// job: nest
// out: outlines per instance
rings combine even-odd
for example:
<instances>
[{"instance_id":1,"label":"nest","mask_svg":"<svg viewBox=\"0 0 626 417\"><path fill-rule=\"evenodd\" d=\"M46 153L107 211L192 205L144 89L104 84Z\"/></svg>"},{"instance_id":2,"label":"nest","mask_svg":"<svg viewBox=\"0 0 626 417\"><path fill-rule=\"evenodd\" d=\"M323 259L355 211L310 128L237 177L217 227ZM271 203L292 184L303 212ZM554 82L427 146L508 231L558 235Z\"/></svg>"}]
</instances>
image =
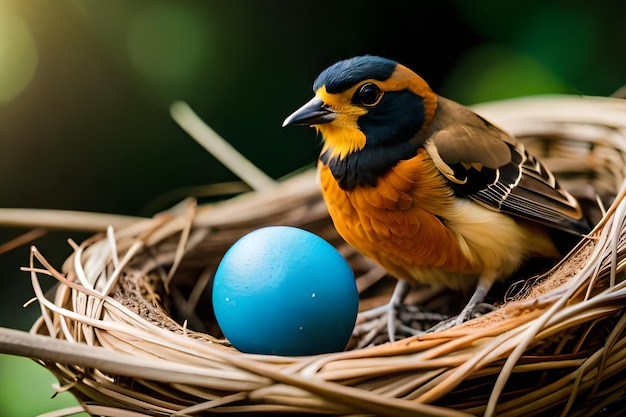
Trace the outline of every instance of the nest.
<instances>
[{"instance_id":1,"label":"nest","mask_svg":"<svg viewBox=\"0 0 626 417\"><path fill-rule=\"evenodd\" d=\"M73 254L58 271L33 247L29 270L42 315L31 331L45 342L46 351L30 353L59 379L59 389L72 391L88 414L108 416L197 416L214 412L250 414L279 413L352 415L437 416L495 415L502 416L566 415L578 416L621 415L626 397L626 308L625 253L626 101L613 98L553 96L511 100L476 106L475 110L521 139L529 150L553 170L562 185L581 198L598 196L606 204L595 229L560 262L537 275L519 277L497 301L495 310L458 326L387 342L376 317L361 316L360 329L345 351L314 356L286 357L240 353L223 339L210 308L211 277L226 250L243 234L265 225L291 225L310 230L335 245L355 269L363 311L387 302L393 280L386 272L348 247L336 233L323 204L314 171L303 171L263 191L244 193L223 201L200 206L190 199L150 219L138 220L123 227L111 227L74 246ZM462 306L462 295L418 286L410 293L406 325L428 327L448 314L449 305ZM38 281L48 275L59 281L52 292L44 294Z\"/></svg>"}]
</instances>

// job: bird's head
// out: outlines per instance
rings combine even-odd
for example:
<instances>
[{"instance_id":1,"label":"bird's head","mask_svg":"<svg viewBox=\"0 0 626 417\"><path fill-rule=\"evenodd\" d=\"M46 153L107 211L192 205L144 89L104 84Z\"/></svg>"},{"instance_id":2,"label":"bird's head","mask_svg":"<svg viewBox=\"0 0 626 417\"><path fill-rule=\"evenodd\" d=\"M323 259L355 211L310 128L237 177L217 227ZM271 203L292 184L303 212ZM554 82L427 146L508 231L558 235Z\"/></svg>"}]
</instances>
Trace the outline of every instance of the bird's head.
<instances>
[{"instance_id":1,"label":"bird's head","mask_svg":"<svg viewBox=\"0 0 626 417\"><path fill-rule=\"evenodd\" d=\"M352 154L368 148L385 148L386 151L398 146L405 148L421 129L426 129L434 114L437 104L437 97L422 78L406 67L394 61L380 57L367 55L352 58L338 62L321 72L313 84L314 97L285 120L282 126L295 125L307 125L316 128L322 135L324 142L324 153L331 159L337 158L341 160Z\"/></svg>"}]
</instances>

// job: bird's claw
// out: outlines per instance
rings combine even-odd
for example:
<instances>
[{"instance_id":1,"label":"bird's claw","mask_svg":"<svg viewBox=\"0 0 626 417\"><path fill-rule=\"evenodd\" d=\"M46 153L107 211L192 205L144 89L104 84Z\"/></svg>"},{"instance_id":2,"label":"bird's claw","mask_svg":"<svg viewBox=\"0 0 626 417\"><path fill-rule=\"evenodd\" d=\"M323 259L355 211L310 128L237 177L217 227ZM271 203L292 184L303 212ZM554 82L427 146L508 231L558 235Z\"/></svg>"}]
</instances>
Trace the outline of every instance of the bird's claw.
<instances>
[{"instance_id":1,"label":"bird's claw","mask_svg":"<svg viewBox=\"0 0 626 417\"><path fill-rule=\"evenodd\" d=\"M443 320L438 323L427 331L429 333L446 330L488 313L495 310L496 307L487 303L479 303L472 306L470 304L464 308L459 315Z\"/></svg>"},{"instance_id":2,"label":"bird's claw","mask_svg":"<svg viewBox=\"0 0 626 417\"><path fill-rule=\"evenodd\" d=\"M393 341L421 334L433 323L437 323L448 318L448 316L438 313L428 312L418 306L405 304L400 300L392 298L389 302L381 306L359 313L357 320L357 324L353 332L353 337L358 339L358 347L360 348L372 345L377 345L389 341Z\"/></svg>"}]
</instances>

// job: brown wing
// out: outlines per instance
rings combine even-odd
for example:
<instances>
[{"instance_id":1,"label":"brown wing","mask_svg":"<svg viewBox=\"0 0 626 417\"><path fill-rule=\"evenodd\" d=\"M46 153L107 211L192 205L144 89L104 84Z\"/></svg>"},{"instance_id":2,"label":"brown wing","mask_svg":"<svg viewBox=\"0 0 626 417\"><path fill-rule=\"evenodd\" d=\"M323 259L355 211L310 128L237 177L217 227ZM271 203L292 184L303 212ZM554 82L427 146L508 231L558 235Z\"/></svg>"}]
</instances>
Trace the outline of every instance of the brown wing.
<instances>
[{"instance_id":1,"label":"brown wing","mask_svg":"<svg viewBox=\"0 0 626 417\"><path fill-rule=\"evenodd\" d=\"M589 226L583 217L582 211L576 199L560 187L552 173L526 151L522 143L463 106L440 97L439 105L431 131L431 135L425 146L438 169L447 177L456 192L482 204L487 207L532 220L554 228L577 234L589 232Z\"/></svg>"}]
</instances>

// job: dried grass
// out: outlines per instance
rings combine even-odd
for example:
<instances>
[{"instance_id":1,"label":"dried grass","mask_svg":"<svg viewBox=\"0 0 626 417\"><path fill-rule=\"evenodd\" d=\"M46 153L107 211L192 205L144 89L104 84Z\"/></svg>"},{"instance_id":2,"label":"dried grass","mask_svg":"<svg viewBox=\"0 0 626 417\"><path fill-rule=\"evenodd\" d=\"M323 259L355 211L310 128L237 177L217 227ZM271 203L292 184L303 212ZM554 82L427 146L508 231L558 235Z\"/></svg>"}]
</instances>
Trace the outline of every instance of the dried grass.
<instances>
[{"instance_id":1,"label":"dried grass","mask_svg":"<svg viewBox=\"0 0 626 417\"><path fill-rule=\"evenodd\" d=\"M249 192L219 203L199 207L190 199L151 219L110 219L110 227L79 244L70 242L75 251L59 271L33 246L28 268L42 315L28 335L5 329L0 334L0 351L35 358L58 378L61 390L72 390L87 413L106 416L197 416L211 412L256 414L301 413L345 415L440 416L496 415L501 416L566 415L579 416L618 415L626 398L626 280L625 180L626 176L626 101L606 98L557 96L511 100L476 106L476 110L524 140L530 150L552 168L565 186L583 198L596 190L608 207L594 231L557 265L537 277L520 277L495 310L462 325L385 344L373 319L364 318L373 333L356 335L346 352L303 357L262 356L237 352L222 337L212 315L209 294L211 276L226 249L240 236L263 225L282 224L310 229L336 246L354 267L361 293L361 310L385 303L393 282L385 272L347 246L336 234L320 196L314 172L307 171L277 183L263 182L263 191ZM423 322L435 320L459 300L459 294L415 287L409 299L423 307ZM39 283L47 276L59 281L53 292L45 295ZM365 337L378 342L368 347L358 347ZM43 226L64 225L49 219Z\"/></svg>"}]
</instances>

